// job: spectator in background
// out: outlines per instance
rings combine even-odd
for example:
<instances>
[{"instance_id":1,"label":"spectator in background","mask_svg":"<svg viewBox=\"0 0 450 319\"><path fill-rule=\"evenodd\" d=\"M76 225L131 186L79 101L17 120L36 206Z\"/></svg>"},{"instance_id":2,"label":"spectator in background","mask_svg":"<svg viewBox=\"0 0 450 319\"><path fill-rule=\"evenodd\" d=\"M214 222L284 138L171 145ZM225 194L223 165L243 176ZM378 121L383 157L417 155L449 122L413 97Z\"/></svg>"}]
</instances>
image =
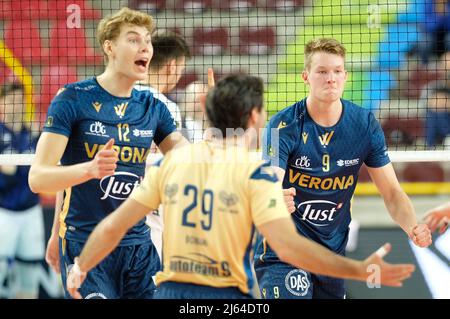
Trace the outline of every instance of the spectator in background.
<instances>
[{"instance_id":1,"label":"spectator in background","mask_svg":"<svg viewBox=\"0 0 450 319\"><path fill-rule=\"evenodd\" d=\"M187 132L190 141L195 143L203 139L203 132L206 127L205 126L206 121L203 110L201 106L201 101L202 97L206 95L208 91L208 85L198 81L189 84L186 88L185 93L181 103L180 103L183 121L185 125Z\"/></svg>"},{"instance_id":2,"label":"spectator in background","mask_svg":"<svg viewBox=\"0 0 450 319\"><path fill-rule=\"evenodd\" d=\"M443 70L444 74L444 78L441 80L433 82L426 86L423 91L421 97L426 108L426 120L425 124L426 136L426 147L433 147L443 142L446 136L450 135L450 52L442 56L439 69Z\"/></svg>"},{"instance_id":3,"label":"spectator in background","mask_svg":"<svg viewBox=\"0 0 450 319\"><path fill-rule=\"evenodd\" d=\"M426 0L425 11L425 22L423 26L424 39L418 44L422 62L426 64L428 63L431 57L439 57L446 52L450 50L450 0Z\"/></svg>"},{"instance_id":4,"label":"spectator in background","mask_svg":"<svg viewBox=\"0 0 450 319\"><path fill-rule=\"evenodd\" d=\"M29 166L17 166L13 164L9 165L0 165L0 284L2 284L8 272L9 261L14 260L13 266L17 267L18 281L18 291L12 294L12 297L17 298L36 299L39 293L38 276L39 265L44 258L45 244L43 214L38 195L32 193L28 185ZM13 154L34 153L38 135L37 128L32 129L29 123L24 122L23 117L25 113L24 89L21 84L12 83L3 85L0 94L0 154Z\"/></svg>"}]
</instances>

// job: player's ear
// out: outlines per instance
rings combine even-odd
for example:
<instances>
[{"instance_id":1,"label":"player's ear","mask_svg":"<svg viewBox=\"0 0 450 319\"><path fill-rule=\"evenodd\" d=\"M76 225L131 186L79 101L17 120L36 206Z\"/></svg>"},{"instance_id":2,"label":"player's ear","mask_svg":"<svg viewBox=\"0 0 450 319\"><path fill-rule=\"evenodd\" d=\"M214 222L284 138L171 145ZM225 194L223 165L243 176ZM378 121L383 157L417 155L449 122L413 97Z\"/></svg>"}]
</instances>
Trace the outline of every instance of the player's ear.
<instances>
[{"instance_id":1,"label":"player's ear","mask_svg":"<svg viewBox=\"0 0 450 319\"><path fill-rule=\"evenodd\" d=\"M103 49L104 53L109 57L107 58L111 58L113 54L112 45L113 44L111 40L105 40L103 44Z\"/></svg>"},{"instance_id":2,"label":"player's ear","mask_svg":"<svg viewBox=\"0 0 450 319\"><path fill-rule=\"evenodd\" d=\"M309 80L308 79L309 75L307 71L305 69L302 73L302 78L305 83L305 84L309 84Z\"/></svg>"},{"instance_id":3,"label":"player's ear","mask_svg":"<svg viewBox=\"0 0 450 319\"><path fill-rule=\"evenodd\" d=\"M177 73L177 62L175 58L170 60L169 61L167 65L168 65L168 75L173 75Z\"/></svg>"}]
</instances>

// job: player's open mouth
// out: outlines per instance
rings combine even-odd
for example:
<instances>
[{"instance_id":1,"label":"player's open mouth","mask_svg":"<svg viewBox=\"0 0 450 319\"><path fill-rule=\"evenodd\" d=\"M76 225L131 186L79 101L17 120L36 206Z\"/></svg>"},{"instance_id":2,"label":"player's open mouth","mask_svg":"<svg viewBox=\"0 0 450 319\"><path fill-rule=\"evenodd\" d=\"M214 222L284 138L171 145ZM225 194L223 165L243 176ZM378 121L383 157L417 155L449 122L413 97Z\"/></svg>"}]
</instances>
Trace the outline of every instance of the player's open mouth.
<instances>
[{"instance_id":1,"label":"player's open mouth","mask_svg":"<svg viewBox=\"0 0 450 319\"><path fill-rule=\"evenodd\" d=\"M137 65L140 71L146 72L147 71L147 67L149 60L145 58L144 59L140 59L135 61L135 65Z\"/></svg>"}]
</instances>

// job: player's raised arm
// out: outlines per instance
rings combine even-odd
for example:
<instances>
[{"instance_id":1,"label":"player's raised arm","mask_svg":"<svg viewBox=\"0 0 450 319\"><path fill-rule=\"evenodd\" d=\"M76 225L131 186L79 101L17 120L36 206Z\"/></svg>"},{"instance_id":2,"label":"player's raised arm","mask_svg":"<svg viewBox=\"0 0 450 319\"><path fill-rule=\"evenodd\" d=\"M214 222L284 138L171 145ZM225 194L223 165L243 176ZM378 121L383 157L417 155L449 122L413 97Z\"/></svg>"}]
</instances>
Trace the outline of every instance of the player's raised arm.
<instances>
[{"instance_id":1,"label":"player's raised arm","mask_svg":"<svg viewBox=\"0 0 450 319\"><path fill-rule=\"evenodd\" d=\"M364 261L359 261L351 259L338 255L318 244L300 235L296 232L294 224L290 218L282 218L263 224L257 228L267 240L270 245L278 255L280 259L297 267L318 274L362 281L366 281L369 274L368 270L370 265L374 265L378 266L381 274L380 280L380 284L399 287L404 279L409 278L414 269L414 265L408 264L393 265L385 262L382 257L385 255L373 254ZM391 250L389 245L385 247L385 251Z\"/></svg>"},{"instance_id":2,"label":"player's raised arm","mask_svg":"<svg viewBox=\"0 0 450 319\"><path fill-rule=\"evenodd\" d=\"M109 140L102 150L97 153L93 160L75 165L63 166L58 165L68 142L68 138L64 135L48 132L44 132L40 138L37 146L35 159L30 169L29 178L29 184L32 191L36 193L41 192L56 192L72 186L80 184L94 178L102 178L106 176L114 174L118 157L117 152L113 150L114 140Z\"/></svg>"}]
</instances>

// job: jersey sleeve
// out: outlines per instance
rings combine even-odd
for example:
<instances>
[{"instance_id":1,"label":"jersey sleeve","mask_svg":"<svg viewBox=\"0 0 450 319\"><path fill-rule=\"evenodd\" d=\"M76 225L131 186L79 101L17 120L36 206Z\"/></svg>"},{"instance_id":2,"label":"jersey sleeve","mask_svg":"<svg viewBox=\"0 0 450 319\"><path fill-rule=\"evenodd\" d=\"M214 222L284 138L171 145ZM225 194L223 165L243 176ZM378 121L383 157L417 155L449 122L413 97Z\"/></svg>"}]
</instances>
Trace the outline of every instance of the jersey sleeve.
<instances>
[{"instance_id":1,"label":"jersey sleeve","mask_svg":"<svg viewBox=\"0 0 450 319\"><path fill-rule=\"evenodd\" d=\"M62 88L60 90L52 101L48 109L46 121L43 128L43 132L48 132L60 134L69 137L71 134L73 125L77 120L77 113L75 92L69 89Z\"/></svg>"},{"instance_id":2,"label":"jersey sleeve","mask_svg":"<svg viewBox=\"0 0 450 319\"><path fill-rule=\"evenodd\" d=\"M286 218L290 216L284 201L282 190L282 185L269 163L264 163L257 168L251 175L249 181L249 189L252 219L256 227L270 221L282 218Z\"/></svg>"},{"instance_id":3,"label":"jersey sleeve","mask_svg":"<svg viewBox=\"0 0 450 319\"><path fill-rule=\"evenodd\" d=\"M161 202L161 196L159 188L160 164L161 166L162 159L150 167L147 171L143 180L139 186L133 191L130 197L143 205L148 207L151 210L157 209Z\"/></svg>"},{"instance_id":4,"label":"jersey sleeve","mask_svg":"<svg viewBox=\"0 0 450 319\"><path fill-rule=\"evenodd\" d=\"M383 131L378 121L377 121L372 113L370 113L369 122L369 138L371 139L368 154L365 160L365 164L369 167L376 168L384 166L390 162L390 160L387 152L387 148Z\"/></svg>"},{"instance_id":5,"label":"jersey sleeve","mask_svg":"<svg viewBox=\"0 0 450 319\"><path fill-rule=\"evenodd\" d=\"M167 105L157 99L156 104L159 109L159 117L154 139L155 143L158 145L169 135L175 131L176 131L176 124L174 119L167 107Z\"/></svg>"},{"instance_id":6,"label":"jersey sleeve","mask_svg":"<svg viewBox=\"0 0 450 319\"><path fill-rule=\"evenodd\" d=\"M275 166L286 169L289 156L297 142L294 137L296 135L291 133L294 128L294 125L287 125L283 120L276 116L274 116L268 123L265 128L262 135L262 154L263 160L270 162L270 166Z\"/></svg>"}]
</instances>

